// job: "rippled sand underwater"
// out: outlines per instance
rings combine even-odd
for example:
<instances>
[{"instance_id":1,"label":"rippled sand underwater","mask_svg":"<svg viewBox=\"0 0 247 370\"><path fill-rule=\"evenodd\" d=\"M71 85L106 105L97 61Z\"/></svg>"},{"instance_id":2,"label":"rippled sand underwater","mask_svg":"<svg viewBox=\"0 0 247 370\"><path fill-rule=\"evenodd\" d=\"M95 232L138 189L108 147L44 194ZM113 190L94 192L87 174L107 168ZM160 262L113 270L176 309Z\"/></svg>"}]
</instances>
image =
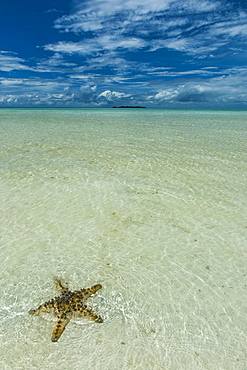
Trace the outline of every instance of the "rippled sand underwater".
<instances>
[{"instance_id":1,"label":"rippled sand underwater","mask_svg":"<svg viewBox=\"0 0 247 370\"><path fill-rule=\"evenodd\" d=\"M247 111L135 109L0 109L1 166L1 243L0 252L1 284L0 307L0 364L2 369L166 369L170 370L189 369L247 369L247 193L246 178L247 136L246 131ZM92 299L88 299L88 306L103 318L104 323L98 324L85 318L72 320L57 343L52 343L50 338L54 323L52 316L34 317L28 314L29 310L56 296L55 279L68 283L71 290L90 287L95 284L101 284L102 288Z\"/></svg>"}]
</instances>

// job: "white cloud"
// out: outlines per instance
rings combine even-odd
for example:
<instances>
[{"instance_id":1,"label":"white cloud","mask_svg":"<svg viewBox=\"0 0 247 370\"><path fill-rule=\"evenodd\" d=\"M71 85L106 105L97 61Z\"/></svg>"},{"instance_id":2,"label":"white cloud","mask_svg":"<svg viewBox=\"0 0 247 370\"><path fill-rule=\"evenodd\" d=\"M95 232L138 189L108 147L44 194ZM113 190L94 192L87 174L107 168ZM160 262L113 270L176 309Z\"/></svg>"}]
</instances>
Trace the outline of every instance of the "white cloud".
<instances>
[{"instance_id":1,"label":"white cloud","mask_svg":"<svg viewBox=\"0 0 247 370\"><path fill-rule=\"evenodd\" d=\"M143 20L143 16L147 16L150 20L154 14L167 12L169 14L172 12L180 13L189 12L207 12L215 10L220 6L220 1L206 0L157 0L153 1L147 0L109 0L105 1L99 0L81 0L76 2L76 10L75 14L69 16L65 16L57 20L56 24L56 28L68 30L75 32L86 31L84 32L98 30L105 27L104 24L106 20L117 14L124 13L124 27L129 21L134 22L138 22Z\"/></svg>"},{"instance_id":2,"label":"white cloud","mask_svg":"<svg viewBox=\"0 0 247 370\"><path fill-rule=\"evenodd\" d=\"M56 44L49 44L45 45L44 49L47 50L53 51L56 53L72 54L76 53L83 54L90 54L98 49L97 45L92 41L90 44L87 39L82 42L65 42L61 41Z\"/></svg>"},{"instance_id":3,"label":"white cloud","mask_svg":"<svg viewBox=\"0 0 247 370\"><path fill-rule=\"evenodd\" d=\"M98 98L104 98L108 101L112 101L124 98L128 98L132 95L119 92L107 90L104 90L100 95L99 93Z\"/></svg>"},{"instance_id":4,"label":"white cloud","mask_svg":"<svg viewBox=\"0 0 247 370\"><path fill-rule=\"evenodd\" d=\"M77 65L74 63L70 63L66 61L63 55L59 53L55 53L53 56L47 59L44 59L37 64L37 68L42 69L40 68L45 68L52 71L61 71L61 69L57 69L57 67L73 67Z\"/></svg>"},{"instance_id":5,"label":"white cloud","mask_svg":"<svg viewBox=\"0 0 247 370\"><path fill-rule=\"evenodd\" d=\"M100 37L96 40L98 41L102 48L109 50L113 50L121 48L124 49L130 49L134 50L135 49L139 49L145 47L146 43L145 41L139 38L133 37L127 37L117 36L119 37L106 35L101 37Z\"/></svg>"},{"instance_id":6,"label":"white cloud","mask_svg":"<svg viewBox=\"0 0 247 370\"><path fill-rule=\"evenodd\" d=\"M227 22L221 22L211 28L211 32L212 34L221 35L226 35L232 38L233 37L238 37L236 36L242 37L246 37L247 35L247 17L243 20L235 20L233 21L231 20Z\"/></svg>"},{"instance_id":7,"label":"white cloud","mask_svg":"<svg viewBox=\"0 0 247 370\"><path fill-rule=\"evenodd\" d=\"M201 34L193 37L186 37L179 35L177 37L165 38L167 39L152 40L150 43L150 51L154 51L159 49L163 49L165 48L185 53L189 55L193 55L194 57L203 58L209 55L221 47L225 45L226 42L222 41L214 40L214 42L210 43L210 38L208 35L204 35L204 39L201 39Z\"/></svg>"},{"instance_id":8,"label":"white cloud","mask_svg":"<svg viewBox=\"0 0 247 370\"><path fill-rule=\"evenodd\" d=\"M4 95L0 96L0 103L4 106L66 106L69 102L69 104L74 101L74 95L72 94L53 94L49 93L43 94L32 93L28 94L24 94L18 95L12 94Z\"/></svg>"},{"instance_id":9,"label":"white cloud","mask_svg":"<svg viewBox=\"0 0 247 370\"><path fill-rule=\"evenodd\" d=\"M149 96L148 100L154 104L162 105L167 104L198 104L205 103L211 105L225 106L226 103L235 104L239 103L247 105L247 75L235 77L233 75L227 76L222 76L209 79L205 81L198 81L192 80L185 83L172 83L164 89L160 89L160 91L154 95Z\"/></svg>"},{"instance_id":10,"label":"white cloud","mask_svg":"<svg viewBox=\"0 0 247 370\"><path fill-rule=\"evenodd\" d=\"M0 80L1 102L8 101L4 98L8 96L9 102L12 98L10 97L13 96L13 101L20 103L26 101L29 96L29 102L36 101L36 97L40 97L45 96L48 94L54 94L54 98L58 94L64 93L64 90L68 84L66 81L61 81L60 79L54 80L45 79L39 78L5 78L1 77Z\"/></svg>"},{"instance_id":11,"label":"white cloud","mask_svg":"<svg viewBox=\"0 0 247 370\"><path fill-rule=\"evenodd\" d=\"M189 39L183 38L178 38L174 39L169 39L164 42L164 46L168 48L180 51L184 51L188 49L189 45L190 44Z\"/></svg>"},{"instance_id":12,"label":"white cloud","mask_svg":"<svg viewBox=\"0 0 247 370\"><path fill-rule=\"evenodd\" d=\"M84 31L84 32L101 30L106 28L106 22L113 18L116 14L125 13L124 22L125 22L123 26L126 26L129 21L135 22L136 21L142 20L142 15L152 12L158 12L167 10L171 4L178 0L158 0L154 1L146 0L109 0L105 1L99 0L89 0L85 1L77 1L76 11L74 15L65 16L57 20L55 27L66 31L79 32ZM117 22L118 27L121 27L122 19L120 23ZM113 26L108 23L108 27L110 28Z\"/></svg>"},{"instance_id":13,"label":"white cloud","mask_svg":"<svg viewBox=\"0 0 247 370\"><path fill-rule=\"evenodd\" d=\"M208 76L217 75L222 75L222 74L221 70L220 72L217 67L208 67L200 69L193 70L195 69L182 71L179 72L172 69L173 68L167 69L161 69L163 68L148 71L147 73L150 75L156 76L173 77L184 77L189 75Z\"/></svg>"},{"instance_id":14,"label":"white cloud","mask_svg":"<svg viewBox=\"0 0 247 370\"><path fill-rule=\"evenodd\" d=\"M91 71L95 71L94 75L97 74L103 78L105 74L101 74L101 69L108 69L110 73L112 79L116 80L116 77L119 82L126 80L128 75L133 71L139 70L148 65L142 62L137 62L132 60L128 60L119 55L118 51L112 50L108 50L103 53L99 53L95 55L88 57L82 66L74 68L74 72L85 72L89 70L91 75Z\"/></svg>"},{"instance_id":15,"label":"white cloud","mask_svg":"<svg viewBox=\"0 0 247 370\"><path fill-rule=\"evenodd\" d=\"M44 12L46 13L63 13L63 11L55 9L56 8L51 8L53 9L49 9Z\"/></svg>"},{"instance_id":16,"label":"white cloud","mask_svg":"<svg viewBox=\"0 0 247 370\"><path fill-rule=\"evenodd\" d=\"M33 70L32 68L26 65L24 60L18 57L15 53L7 51L0 51L0 70L5 72L9 72L15 70Z\"/></svg>"},{"instance_id":17,"label":"white cloud","mask_svg":"<svg viewBox=\"0 0 247 370\"><path fill-rule=\"evenodd\" d=\"M22 84L26 82L24 80L19 78L20 79L16 78L0 78L0 84L4 86L11 86L24 85Z\"/></svg>"},{"instance_id":18,"label":"white cloud","mask_svg":"<svg viewBox=\"0 0 247 370\"><path fill-rule=\"evenodd\" d=\"M37 62L36 66L31 67L27 65L25 60L19 57L15 53L7 51L0 51L0 71L6 72L10 72L15 70L20 71L29 71L42 73L47 72L59 72L64 71L65 67L69 68L77 66L75 63L70 63L65 61L63 55L56 53L51 57L47 59L43 59Z\"/></svg>"},{"instance_id":19,"label":"white cloud","mask_svg":"<svg viewBox=\"0 0 247 370\"><path fill-rule=\"evenodd\" d=\"M88 1L77 1L76 11L72 15L60 17L56 22L55 27L61 30L78 33L91 31L97 34L117 32L118 34L125 34L131 31L142 33L144 34L151 31L174 29L175 27L182 26L187 23L192 21L191 16L194 13L199 13L210 12L219 8L220 2L209 0L157 0L153 1L147 0L110 0L106 1L96 0ZM159 17L165 17L165 20L161 18Z\"/></svg>"},{"instance_id":20,"label":"white cloud","mask_svg":"<svg viewBox=\"0 0 247 370\"><path fill-rule=\"evenodd\" d=\"M96 37L93 39L85 39L79 42L64 42L60 41L59 43L55 44L49 44L44 46L45 50L53 51L57 53L72 54L76 53L85 55L90 54L104 50L108 51L120 49L124 49L133 50L143 48L146 44L145 40L135 37L128 37L118 36L104 35L102 36Z\"/></svg>"}]
</instances>

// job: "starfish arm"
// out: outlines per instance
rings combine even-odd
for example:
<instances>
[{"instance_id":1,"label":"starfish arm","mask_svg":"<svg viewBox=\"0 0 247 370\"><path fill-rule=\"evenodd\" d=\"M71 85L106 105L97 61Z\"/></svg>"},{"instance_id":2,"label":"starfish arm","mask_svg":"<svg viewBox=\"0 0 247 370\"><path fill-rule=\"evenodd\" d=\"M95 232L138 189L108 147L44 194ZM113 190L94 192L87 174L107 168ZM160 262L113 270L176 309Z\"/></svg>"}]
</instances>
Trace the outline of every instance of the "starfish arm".
<instances>
[{"instance_id":1,"label":"starfish arm","mask_svg":"<svg viewBox=\"0 0 247 370\"><path fill-rule=\"evenodd\" d=\"M57 342L58 340L62 334L66 326L69 322L71 318L69 317L63 317L63 314L57 321L57 322L52 333L51 340L53 342Z\"/></svg>"},{"instance_id":2,"label":"starfish arm","mask_svg":"<svg viewBox=\"0 0 247 370\"><path fill-rule=\"evenodd\" d=\"M37 310L34 309L33 310L29 310L28 313L34 315L39 315L40 312L39 309L35 309Z\"/></svg>"},{"instance_id":3,"label":"starfish arm","mask_svg":"<svg viewBox=\"0 0 247 370\"><path fill-rule=\"evenodd\" d=\"M101 323L103 322L103 318L102 320L101 316L97 315L92 309L88 309L88 308L83 307L79 309L78 317L81 317L86 316L90 318L91 319L96 322Z\"/></svg>"},{"instance_id":4,"label":"starfish arm","mask_svg":"<svg viewBox=\"0 0 247 370\"><path fill-rule=\"evenodd\" d=\"M68 287L59 280L59 281L56 282L56 286L57 290L64 294L69 291Z\"/></svg>"},{"instance_id":5,"label":"starfish arm","mask_svg":"<svg viewBox=\"0 0 247 370\"><path fill-rule=\"evenodd\" d=\"M93 286L92 287L85 290L82 290L83 294L83 300L86 301L91 295L95 293L100 289L103 287L99 284L97 284Z\"/></svg>"},{"instance_id":6,"label":"starfish arm","mask_svg":"<svg viewBox=\"0 0 247 370\"><path fill-rule=\"evenodd\" d=\"M28 312L33 315L38 315L44 313L49 313L54 314L55 312L56 307L54 303L56 302L52 299L51 301L45 302L45 303L40 305L37 309L31 310Z\"/></svg>"}]
</instances>

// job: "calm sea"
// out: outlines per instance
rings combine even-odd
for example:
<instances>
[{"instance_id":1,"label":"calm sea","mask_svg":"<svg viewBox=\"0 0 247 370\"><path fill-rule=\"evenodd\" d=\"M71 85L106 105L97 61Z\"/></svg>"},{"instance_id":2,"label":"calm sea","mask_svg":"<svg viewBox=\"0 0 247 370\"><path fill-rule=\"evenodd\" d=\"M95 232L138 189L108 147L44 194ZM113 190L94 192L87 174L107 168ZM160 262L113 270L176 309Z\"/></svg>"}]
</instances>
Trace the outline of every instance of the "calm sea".
<instances>
[{"instance_id":1,"label":"calm sea","mask_svg":"<svg viewBox=\"0 0 247 370\"><path fill-rule=\"evenodd\" d=\"M1 209L0 286L0 369L22 369L157 370L203 369L216 370L247 369L247 111L210 110L120 109L0 109L1 181L0 195ZM29 310L56 296L55 279L67 282L72 291L99 283L104 287L86 303L105 319L101 325L84 318L70 321L58 343L52 343L50 337L55 323L52 317L30 316Z\"/></svg>"}]
</instances>

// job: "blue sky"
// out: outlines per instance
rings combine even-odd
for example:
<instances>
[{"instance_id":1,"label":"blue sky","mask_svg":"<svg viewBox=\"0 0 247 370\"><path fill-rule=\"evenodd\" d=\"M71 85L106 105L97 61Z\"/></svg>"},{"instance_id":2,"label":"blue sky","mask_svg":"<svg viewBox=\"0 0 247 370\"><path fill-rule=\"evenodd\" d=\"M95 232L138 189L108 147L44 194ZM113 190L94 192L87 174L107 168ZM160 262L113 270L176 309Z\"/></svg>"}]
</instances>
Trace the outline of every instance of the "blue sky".
<instances>
[{"instance_id":1,"label":"blue sky","mask_svg":"<svg viewBox=\"0 0 247 370\"><path fill-rule=\"evenodd\" d=\"M110 107L116 105L141 105L160 108L247 108L247 0L43 0L39 2L28 0L9 0L2 2L0 9L0 107Z\"/></svg>"}]
</instances>

